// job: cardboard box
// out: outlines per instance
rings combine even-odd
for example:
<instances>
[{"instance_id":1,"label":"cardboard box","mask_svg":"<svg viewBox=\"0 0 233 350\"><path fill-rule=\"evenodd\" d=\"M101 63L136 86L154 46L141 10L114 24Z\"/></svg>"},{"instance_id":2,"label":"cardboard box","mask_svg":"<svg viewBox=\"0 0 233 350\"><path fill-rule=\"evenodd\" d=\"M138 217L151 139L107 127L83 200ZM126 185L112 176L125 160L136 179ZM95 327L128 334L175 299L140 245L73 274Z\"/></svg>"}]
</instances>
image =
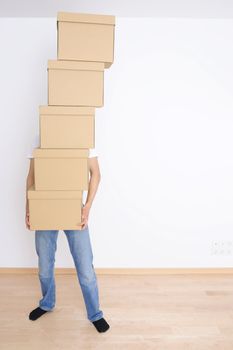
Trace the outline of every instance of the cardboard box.
<instances>
[{"instance_id":1,"label":"cardboard box","mask_svg":"<svg viewBox=\"0 0 233 350\"><path fill-rule=\"evenodd\" d=\"M33 152L34 162L35 190L88 190L89 180L88 160L89 150L87 149L50 149L34 148Z\"/></svg>"},{"instance_id":2,"label":"cardboard box","mask_svg":"<svg viewBox=\"0 0 233 350\"><path fill-rule=\"evenodd\" d=\"M95 107L74 107L52 106L39 106L40 136L40 148L95 148Z\"/></svg>"},{"instance_id":3,"label":"cardboard box","mask_svg":"<svg viewBox=\"0 0 233 350\"><path fill-rule=\"evenodd\" d=\"M34 185L29 188L27 192L29 207L29 212L30 230L62 230L66 229L75 230L81 230L81 225L82 195L82 191L36 191Z\"/></svg>"},{"instance_id":4,"label":"cardboard box","mask_svg":"<svg viewBox=\"0 0 233 350\"><path fill-rule=\"evenodd\" d=\"M68 61L48 60L48 105L61 106L85 106L102 107L104 103L104 64L97 62L88 62Z\"/></svg>"},{"instance_id":5,"label":"cardboard box","mask_svg":"<svg viewBox=\"0 0 233 350\"><path fill-rule=\"evenodd\" d=\"M63 60L70 60L104 62L105 68L109 68L113 62L114 58L114 47L115 25L115 16L107 15L86 14L80 13L58 12L57 19L57 58Z\"/></svg>"}]
</instances>

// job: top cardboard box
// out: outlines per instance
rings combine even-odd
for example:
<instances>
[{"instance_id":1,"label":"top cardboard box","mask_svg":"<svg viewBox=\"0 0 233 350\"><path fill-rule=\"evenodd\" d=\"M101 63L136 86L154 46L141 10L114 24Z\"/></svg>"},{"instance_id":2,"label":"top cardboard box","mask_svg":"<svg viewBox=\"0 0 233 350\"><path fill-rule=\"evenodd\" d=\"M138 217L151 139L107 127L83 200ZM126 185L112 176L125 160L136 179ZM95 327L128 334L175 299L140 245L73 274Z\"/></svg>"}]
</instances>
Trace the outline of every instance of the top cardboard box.
<instances>
[{"instance_id":1,"label":"top cardboard box","mask_svg":"<svg viewBox=\"0 0 233 350\"><path fill-rule=\"evenodd\" d=\"M58 12L57 19L57 58L60 60L74 60L100 62L104 63L105 68L109 68L114 60L114 47L115 25L115 16L107 15L86 14L80 13Z\"/></svg>"}]
</instances>

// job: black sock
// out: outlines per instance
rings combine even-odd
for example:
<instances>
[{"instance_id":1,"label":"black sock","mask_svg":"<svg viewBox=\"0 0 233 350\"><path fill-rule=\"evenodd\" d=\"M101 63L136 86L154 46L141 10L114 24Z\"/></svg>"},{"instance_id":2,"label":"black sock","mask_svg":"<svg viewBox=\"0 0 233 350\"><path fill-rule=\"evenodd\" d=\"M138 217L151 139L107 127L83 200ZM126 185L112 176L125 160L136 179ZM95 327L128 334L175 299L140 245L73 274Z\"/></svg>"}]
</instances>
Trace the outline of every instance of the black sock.
<instances>
[{"instance_id":1,"label":"black sock","mask_svg":"<svg viewBox=\"0 0 233 350\"><path fill-rule=\"evenodd\" d=\"M92 321L92 322L97 330L99 331L97 332L103 332L107 331L110 327L109 325L104 318L101 318L101 319L94 321Z\"/></svg>"},{"instance_id":2,"label":"black sock","mask_svg":"<svg viewBox=\"0 0 233 350\"><path fill-rule=\"evenodd\" d=\"M35 320L37 319L45 313L48 311L42 309L39 307L37 307L37 308L30 312L29 317L30 320Z\"/></svg>"}]
</instances>

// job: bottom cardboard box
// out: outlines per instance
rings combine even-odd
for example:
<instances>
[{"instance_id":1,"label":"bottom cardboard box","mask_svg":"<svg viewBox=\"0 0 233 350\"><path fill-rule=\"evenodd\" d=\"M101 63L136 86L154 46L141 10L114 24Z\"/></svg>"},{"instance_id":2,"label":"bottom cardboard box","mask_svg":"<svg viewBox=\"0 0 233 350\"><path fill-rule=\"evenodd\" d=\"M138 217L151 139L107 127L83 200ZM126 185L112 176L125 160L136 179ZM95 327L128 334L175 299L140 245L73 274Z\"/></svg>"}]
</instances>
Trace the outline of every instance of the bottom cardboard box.
<instances>
[{"instance_id":1,"label":"bottom cardboard box","mask_svg":"<svg viewBox=\"0 0 233 350\"><path fill-rule=\"evenodd\" d=\"M29 212L30 230L80 230L81 228L81 210L83 205L82 202L82 191L50 190L35 190L35 184L28 189L27 193L29 204Z\"/></svg>"}]
</instances>

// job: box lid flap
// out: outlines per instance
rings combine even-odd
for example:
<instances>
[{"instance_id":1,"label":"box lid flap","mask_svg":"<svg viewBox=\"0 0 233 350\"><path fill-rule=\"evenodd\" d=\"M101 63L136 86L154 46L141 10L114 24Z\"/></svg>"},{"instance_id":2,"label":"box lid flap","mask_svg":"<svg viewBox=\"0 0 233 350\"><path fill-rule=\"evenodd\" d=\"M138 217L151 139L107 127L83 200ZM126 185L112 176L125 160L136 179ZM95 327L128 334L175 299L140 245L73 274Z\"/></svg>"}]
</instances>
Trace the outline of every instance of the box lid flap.
<instances>
[{"instance_id":1,"label":"box lid flap","mask_svg":"<svg viewBox=\"0 0 233 350\"><path fill-rule=\"evenodd\" d=\"M83 70L100 71L104 71L104 63L100 62L80 61L76 61L56 60L48 60L48 64L47 68L50 69L57 69L76 70Z\"/></svg>"},{"instance_id":2,"label":"box lid flap","mask_svg":"<svg viewBox=\"0 0 233 350\"><path fill-rule=\"evenodd\" d=\"M39 111L40 115L46 114L47 115L95 115L95 107L91 107L79 106L78 107L74 106L39 106Z\"/></svg>"},{"instance_id":3,"label":"box lid flap","mask_svg":"<svg viewBox=\"0 0 233 350\"><path fill-rule=\"evenodd\" d=\"M68 190L35 190L35 185L33 185L28 189L27 194L28 199L82 199L82 191L71 190L67 191Z\"/></svg>"},{"instance_id":4,"label":"box lid flap","mask_svg":"<svg viewBox=\"0 0 233 350\"><path fill-rule=\"evenodd\" d=\"M62 12L58 12L57 17L57 21L74 22L88 23L99 24L111 25L115 25L115 16L111 15L90 14L84 13L80 13Z\"/></svg>"},{"instance_id":5,"label":"box lid flap","mask_svg":"<svg viewBox=\"0 0 233 350\"><path fill-rule=\"evenodd\" d=\"M33 149L33 157L36 158L88 158L89 154L89 149L76 149L78 148L71 149L73 148L66 149L62 149L48 148L44 149L39 147Z\"/></svg>"}]
</instances>

